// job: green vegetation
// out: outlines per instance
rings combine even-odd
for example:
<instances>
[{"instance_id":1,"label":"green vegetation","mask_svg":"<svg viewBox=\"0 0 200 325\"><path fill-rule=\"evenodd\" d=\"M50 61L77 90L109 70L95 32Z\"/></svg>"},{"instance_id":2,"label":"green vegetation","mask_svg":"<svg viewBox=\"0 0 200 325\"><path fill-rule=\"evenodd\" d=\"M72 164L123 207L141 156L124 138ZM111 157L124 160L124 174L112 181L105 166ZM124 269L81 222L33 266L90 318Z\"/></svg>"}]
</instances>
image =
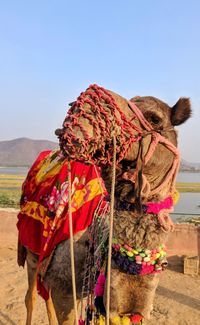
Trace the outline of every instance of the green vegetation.
<instances>
[{"instance_id":1,"label":"green vegetation","mask_svg":"<svg viewBox=\"0 0 200 325\"><path fill-rule=\"evenodd\" d=\"M19 208L19 203L21 194L21 190L1 190L0 188L0 207L7 208Z\"/></svg>"},{"instance_id":2,"label":"green vegetation","mask_svg":"<svg viewBox=\"0 0 200 325\"><path fill-rule=\"evenodd\" d=\"M21 193L21 187L25 177L20 175L6 175L0 174L0 207L7 208L19 208L19 204Z\"/></svg>"},{"instance_id":3,"label":"green vegetation","mask_svg":"<svg viewBox=\"0 0 200 325\"><path fill-rule=\"evenodd\" d=\"M200 183L177 183L176 186L177 190L180 192L200 192Z\"/></svg>"},{"instance_id":4,"label":"green vegetation","mask_svg":"<svg viewBox=\"0 0 200 325\"><path fill-rule=\"evenodd\" d=\"M20 175L8 175L0 174L0 188L11 188L9 187L16 188L21 188L22 184L24 180L24 176Z\"/></svg>"}]
</instances>

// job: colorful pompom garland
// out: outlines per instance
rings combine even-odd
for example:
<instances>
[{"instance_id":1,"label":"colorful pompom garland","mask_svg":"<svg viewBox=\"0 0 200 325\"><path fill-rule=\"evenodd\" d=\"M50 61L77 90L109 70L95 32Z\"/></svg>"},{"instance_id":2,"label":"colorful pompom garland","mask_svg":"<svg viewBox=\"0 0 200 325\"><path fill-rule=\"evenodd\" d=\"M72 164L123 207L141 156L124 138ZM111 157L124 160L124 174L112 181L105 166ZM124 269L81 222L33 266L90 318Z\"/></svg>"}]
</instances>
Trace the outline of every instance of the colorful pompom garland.
<instances>
[{"instance_id":1,"label":"colorful pompom garland","mask_svg":"<svg viewBox=\"0 0 200 325\"><path fill-rule=\"evenodd\" d=\"M166 253L164 249L164 245L160 245L158 248L150 250L146 249L144 250L139 248L135 249L126 244L124 244L121 240L113 239L112 250L112 258L121 271L125 272L129 274L137 275L141 275L159 272L165 268L167 263L165 259Z\"/></svg>"},{"instance_id":2,"label":"colorful pompom garland","mask_svg":"<svg viewBox=\"0 0 200 325\"><path fill-rule=\"evenodd\" d=\"M143 317L139 314L135 314L130 316L121 316L123 317L117 316L112 319L113 324L116 325L138 325L142 324Z\"/></svg>"},{"instance_id":3,"label":"colorful pompom garland","mask_svg":"<svg viewBox=\"0 0 200 325\"><path fill-rule=\"evenodd\" d=\"M121 271L134 275L141 275L159 272L163 270L167 263L165 259L166 255L165 246L161 245L157 248L149 250L150 249L143 249L139 248L135 249L124 243L120 240L113 238L112 245L112 258ZM98 277L94 288L94 292L95 298L94 303L97 313L99 314L98 325L104 325L104 317L106 313L105 308L103 302L104 289L106 278L104 272L100 272ZM139 314L135 314L130 316L117 316L112 319L112 322L117 325L121 325L142 324L143 317Z\"/></svg>"},{"instance_id":4,"label":"colorful pompom garland","mask_svg":"<svg viewBox=\"0 0 200 325\"><path fill-rule=\"evenodd\" d=\"M115 325L142 325L143 317L139 314L133 314L135 315L127 316L116 316L112 319L112 323ZM101 315L100 315L98 319L99 320L95 320L95 324L98 325L104 325L106 324L105 317ZM80 319L78 325L86 325L85 321Z\"/></svg>"}]
</instances>

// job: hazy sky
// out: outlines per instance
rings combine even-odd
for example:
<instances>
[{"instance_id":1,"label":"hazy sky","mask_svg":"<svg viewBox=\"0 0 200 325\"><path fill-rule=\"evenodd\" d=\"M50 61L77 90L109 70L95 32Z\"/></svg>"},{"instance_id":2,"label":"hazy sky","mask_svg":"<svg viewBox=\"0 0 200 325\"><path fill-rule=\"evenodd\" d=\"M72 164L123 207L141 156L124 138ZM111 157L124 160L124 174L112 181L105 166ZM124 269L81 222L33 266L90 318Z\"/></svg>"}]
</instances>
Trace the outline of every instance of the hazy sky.
<instances>
[{"instance_id":1,"label":"hazy sky","mask_svg":"<svg viewBox=\"0 0 200 325\"><path fill-rule=\"evenodd\" d=\"M32 1L8 0L0 3L0 60L1 64L0 81L0 141L23 137L27 137L35 139L47 139L57 141L53 131L60 126L65 116L68 102L73 101L90 83L95 83L112 90L127 98L137 95L150 95L158 97L173 106L180 96L186 96L191 98L193 110L193 117L184 125L179 127L179 145L184 159L200 163L200 0L142 0L138 1L132 0L121 1L117 0L70 0L36 0Z\"/></svg>"}]
</instances>

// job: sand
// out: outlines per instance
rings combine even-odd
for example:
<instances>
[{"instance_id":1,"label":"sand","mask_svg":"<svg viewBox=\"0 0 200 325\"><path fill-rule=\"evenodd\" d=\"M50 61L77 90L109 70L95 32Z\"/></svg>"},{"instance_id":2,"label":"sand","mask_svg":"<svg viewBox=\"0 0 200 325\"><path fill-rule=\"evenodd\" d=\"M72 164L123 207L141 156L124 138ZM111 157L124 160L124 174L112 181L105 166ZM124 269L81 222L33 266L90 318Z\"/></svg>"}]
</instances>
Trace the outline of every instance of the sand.
<instances>
[{"instance_id":1,"label":"sand","mask_svg":"<svg viewBox=\"0 0 200 325\"><path fill-rule=\"evenodd\" d=\"M145 322L145 325L200 325L200 276L183 275L182 259L177 257L169 260L170 264L168 269L162 273L159 286L156 293L154 308L151 320ZM19 268L16 261L17 249L16 251L17 241L17 233L15 225L17 211L10 209L0 210L1 225L0 223L0 325L21 325L25 324L25 318L26 312L24 302L24 298L27 288L26 268ZM44 301L38 295L34 311L32 325L48 324Z\"/></svg>"}]
</instances>

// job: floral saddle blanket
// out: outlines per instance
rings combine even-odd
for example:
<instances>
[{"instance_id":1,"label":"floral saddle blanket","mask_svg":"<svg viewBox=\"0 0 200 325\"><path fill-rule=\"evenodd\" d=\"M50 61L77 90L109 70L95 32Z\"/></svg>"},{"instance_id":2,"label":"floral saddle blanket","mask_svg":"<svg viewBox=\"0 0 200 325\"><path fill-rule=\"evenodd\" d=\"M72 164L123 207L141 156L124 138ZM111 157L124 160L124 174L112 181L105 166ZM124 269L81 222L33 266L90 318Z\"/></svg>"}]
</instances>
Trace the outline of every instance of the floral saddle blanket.
<instances>
[{"instance_id":1,"label":"floral saddle blanket","mask_svg":"<svg viewBox=\"0 0 200 325\"><path fill-rule=\"evenodd\" d=\"M45 151L40 153L30 170L22 187L22 193L18 218L17 226L19 233L19 246L27 248L32 252L39 255L39 266L48 257L51 255L55 248L60 242L69 238L68 201L68 162L59 149L54 151ZM100 175L100 168L93 165L87 165L83 163L75 161L70 161L71 173L71 203L73 226L73 230L74 234L85 229L92 223L94 212L101 198L106 195L106 191L103 180ZM18 258L18 264L23 266L24 262ZM46 294L39 290L39 293L45 298Z\"/></svg>"}]
</instances>

